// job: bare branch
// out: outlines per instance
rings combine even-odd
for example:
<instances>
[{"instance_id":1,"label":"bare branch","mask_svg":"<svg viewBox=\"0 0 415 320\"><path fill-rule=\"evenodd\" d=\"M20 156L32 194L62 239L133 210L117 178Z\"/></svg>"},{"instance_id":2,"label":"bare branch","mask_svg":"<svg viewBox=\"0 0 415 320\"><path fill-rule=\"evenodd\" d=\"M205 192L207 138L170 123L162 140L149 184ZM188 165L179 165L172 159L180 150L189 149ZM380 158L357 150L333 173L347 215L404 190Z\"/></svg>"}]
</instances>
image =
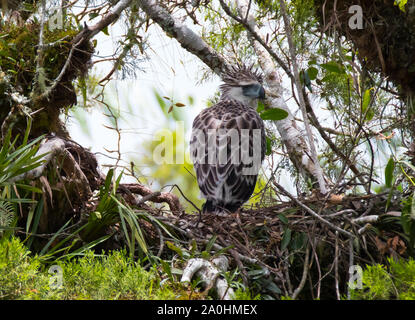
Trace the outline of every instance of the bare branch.
<instances>
[{"instance_id":1,"label":"bare branch","mask_svg":"<svg viewBox=\"0 0 415 320\"><path fill-rule=\"evenodd\" d=\"M322 217L309 207L305 205L293 196L288 192L279 184L274 180L273 179L273 184L278 188L281 193L288 197L298 205L301 207L313 216L328 226L353 239L355 238L355 235L345 230L340 228Z\"/></svg>"},{"instance_id":2,"label":"bare branch","mask_svg":"<svg viewBox=\"0 0 415 320\"><path fill-rule=\"evenodd\" d=\"M149 188L143 185L139 184L120 184L120 191L126 191L122 189L126 189L130 192L134 194L138 194L144 197L151 196L151 197L147 199L153 201L151 202L160 203L165 202L169 205L172 212L179 212L179 213L183 211L183 209L178 198L175 194L166 192L160 193L155 193ZM138 201L141 203L143 202Z\"/></svg>"},{"instance_id":3,"label":"bare branch","mask_svg":"<svg viewBox=\"0 0 415 320\"><path fill-rule=\"evenodd\" d=\"M315 177L317 178L320 188L322 194L327 194L327 187L325 178L319 162L318 160L316 148L314 142L314 138L310 126L308 119L302 87L298 68L296 55L295 48L293 41L292 34L291 25L288 17L284 0L280 0L280 7L284 22L285 26L286 34L288 42L291 59L291 63L293 67L295 83L300 102L300 108L303 115L303 119L308 139L309 145L311 152L311 156L314 163L315 169Z\"/></svg>"},{"instance_id":4,"label":"bare branch","mask_svg":"<svg viewBox=\"0 0 415 320\"><path fill-rule=\"evenodd\" d=\"M305 284L306 279L308 274L309 266L310 247L310 245L307 245L307 248L305 254L305 259L303 268L303 272L302 277L300 283L296 289L295 290L292 296L292 299L296 299L303 288Z\"/></svg>"},{"instance_id":5,"label":"bare branch","mask_svg":"<svg viewBox=\"0 0 415 320\"><path fill-rule=\"evenodd\" d=\"M140 0L139 3L141 7L153 21L157 23L168 35L175 38L180 43L183 48L197 56L217 74L219 75L226 67L226 62L224 58L214 50L198 35L171 15L165 8L158 4L158 2L154 0Z\"/></svg>"}]
</instances>

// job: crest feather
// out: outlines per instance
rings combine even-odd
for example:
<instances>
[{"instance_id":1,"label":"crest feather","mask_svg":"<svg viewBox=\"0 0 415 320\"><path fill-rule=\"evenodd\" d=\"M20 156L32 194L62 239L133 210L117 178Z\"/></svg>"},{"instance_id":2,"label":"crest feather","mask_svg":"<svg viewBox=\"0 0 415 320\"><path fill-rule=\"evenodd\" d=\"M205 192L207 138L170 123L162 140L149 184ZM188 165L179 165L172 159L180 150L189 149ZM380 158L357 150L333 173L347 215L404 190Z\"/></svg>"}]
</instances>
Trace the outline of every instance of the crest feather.
<instances>
[{"instance_id":1,"label":"crest feather","mask_svg":"<svg viewBox=\"0 0 415 320\"><path fill-rule=\"evenodd\" d=\"M263 82L263 77L256 67L254 70L254 65L252 64L248 66L238 63L237 65L231 66L226 69L222 75L222 79L226 85L234 86L239 85L240 82L246 81L250 81L254 80L262 84Z\"/></svg>"}]
</instances>

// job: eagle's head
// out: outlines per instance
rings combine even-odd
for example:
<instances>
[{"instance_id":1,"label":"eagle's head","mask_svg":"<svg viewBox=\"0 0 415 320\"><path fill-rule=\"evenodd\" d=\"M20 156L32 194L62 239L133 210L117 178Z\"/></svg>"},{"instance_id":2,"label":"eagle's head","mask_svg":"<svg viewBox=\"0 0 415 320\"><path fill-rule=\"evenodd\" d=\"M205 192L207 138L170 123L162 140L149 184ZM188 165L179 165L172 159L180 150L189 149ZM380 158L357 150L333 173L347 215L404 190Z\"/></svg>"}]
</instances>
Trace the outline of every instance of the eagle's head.
<instances>
[{"instance_id":1,"label":"eagle's head","mask_svg":"<svg viewBox=\"0 0 415 320\"><path fill-rule=\"evenodd\" d=\"M257 70L253 70L253 66L248 67L244 65L238 64L238 65L230 67L223 73L222 77L223 83L220 87L222 93L221 98L222 100L227 99L237 100L252 107L256 107L256 99L265 99L265 91L262 85L263 81L262 75Z\"/></svg>"}]
</instances>

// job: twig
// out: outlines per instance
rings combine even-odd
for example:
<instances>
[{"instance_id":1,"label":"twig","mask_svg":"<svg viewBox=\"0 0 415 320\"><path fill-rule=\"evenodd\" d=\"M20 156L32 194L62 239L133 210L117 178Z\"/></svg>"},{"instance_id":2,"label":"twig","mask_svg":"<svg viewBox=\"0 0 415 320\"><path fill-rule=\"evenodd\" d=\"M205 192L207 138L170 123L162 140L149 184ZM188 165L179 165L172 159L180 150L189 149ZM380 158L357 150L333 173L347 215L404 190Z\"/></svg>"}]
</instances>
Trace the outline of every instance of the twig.
<instances>
[{"instance_id":1,"label":"twig","mask_svg":"<svg viewBox=\"0 0 415 320\"><path fill-rule=\"evenodd\" d=\"M157 191L158 192L154 192L150 194L143 196L140 200L136 201L135 205L140 205L145 202L148 201L152 200L155 197L157 197L161 195L161 192Z\"/></svg>"},{"instance_id":2,"label":"twig","mask_svg":"<svg viewBox=\"0 0 415 320\"><path fill-rule=\"evenodd\" d=\"M180 187L176 184L172 185L166 185L165 187L169 186L176 187L184 199L192 205L199 213L200 215L201 213L201 209L200 209L189 199L185 196Z\"/></svg>"},{"instance_id":3,"label":"twig","mask_svg":"<svg viewBox=\"0 0 415 320\"><path fill-rule=\"evenodd\" d=\"M336 235L335 240L335 255L334 259L335 277L335 287L337 300L340 300L339 283L338 264L339 249L338 244L339 239L338 238L338 231L336 231L335 234Z\"/></svg>"},{"instance_id":4,"label":"twig","mask_svg":"<svg viewBox=\"0 0 415 320\"><path fill-rule=\"evenodd\" d=\"M124 188L128 189L131 193L135 193L143 196L152 195L152 201L158 203L166 202L169 205L172 212L182 212L183 210L179 200L177 196L171 193L162 192L159 196L154 196L154 192L149 188L140 184L132 183L130 184L120 184L120 191L126 191L122 189Z\"/></svg>"},{"instance_id":5,"label":"twig","mask_svg":"<svg viewBox=\"0 0 415 320\"><path fill-rule=\"evenodd\" d=\"M354 253L353 242L353 238L350 238L349 241L349 271L351 266L352 267L354 264ZM351 294L350 290L350 286L347 286L347 296L348 300L350 300Z\"/></svg>"},{"instance_id":6,"label":"twig","mask_svg":"<svg viewBox=\"0 0 415 320\"><path fill-rule=\"evenodd\" d=\"M293 75L290 70L289 68L278 56L265 42L262 38L252 27L247 21L247 16L249 16L249 11L247 10L245 19L239 17L232 13L232 12L228 5L222 0L220 0L221 7L222 7L226 14L241 24L248 30L255 40L259 42L265 49L269 54L283 69L290 78L293 79Z\"/></svg>"},{"instance_id":7,"label":"twig","mask_svg":"<svg viewBox=\"0 0 415 320\"><path fill-rule=\"evenodd\" d=\"M305 255L305 259L304 264L302 277L300 283L293 293L292 298L293 299L295 300L298 296L299 294L302 290L305 284L307 278L309 267L309 258L310 244L308 244L307 247Z\"/></svg>"},{"instance_id":8,"label":"twig","mask_svg":"<svg viewBox=\"0 0 415 320\"><path fill-rule=\"evenodd\" d=\"M318 160L316 148L314 142L314 138L310 126L308 119L302 87L300 79L294 43L293 42L291 27L284 0L280 0L280 9L283 17L289 49L294 75L294 79L297 90L298 96L300 101L299 105L303 115L303 119L308 139L312 159L314 163L315 169L314 174L318 181L320 188L321 193L325 194L328 192L322 169Z\"/></svg>"},{"instance_id":9,"label":"twig","mask_svg":"<svg viewBox=\"0 0 415 320\"><path fill-rule=\"evenodd\" d=\"M302 203L293 196L274 180L273 179L273 184L285 195L295 202L298 205L304 209L313 216L325 224L334 229L345 235L349 236L347 237L355 238L355 235L347 231L340 228L323 218L310 208Z\"/></svg>"}]
</instances>

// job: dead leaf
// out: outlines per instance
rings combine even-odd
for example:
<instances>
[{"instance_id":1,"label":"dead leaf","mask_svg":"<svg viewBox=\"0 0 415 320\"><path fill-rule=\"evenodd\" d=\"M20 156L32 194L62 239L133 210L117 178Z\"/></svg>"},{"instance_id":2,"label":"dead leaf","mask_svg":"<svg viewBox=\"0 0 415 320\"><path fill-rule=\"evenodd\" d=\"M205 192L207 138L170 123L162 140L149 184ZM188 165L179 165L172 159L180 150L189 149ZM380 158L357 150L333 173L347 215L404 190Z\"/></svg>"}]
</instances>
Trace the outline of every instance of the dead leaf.
<instances>
[{"instance_id":1,"label":"dead leaf","mask_svg":"<svg viewBox=\"0 0 415 320\"><path fill-rule=\"evenodd\" d=\"M329 201L329 202L333 204L337 204L342 203L342 201L344 197L344 195L338 195L334 194L330 196Z\"/></svg>"},{"instance_id":2,"label":"dead leaf","mask_svg":"<svg viewBox=\"0 0 415 320\"><path fill-rule=\"evenodd\" d=\"M47 192L50 200L51 208L53 208L53 201L52 191L49 183L47 179L43 174L39 179L42 184L44 188Z\"/></svg>"},{"instance_id":3,"label":"dead leaf","mask_svg":"<svg viewBox=\"0 0 415 320\"><path fill-rule=\"evenodd\" d=\"M404 242L397 234L395 237L391 238L390 237L387 241L388 246L394 251L400 253L398 254L402 254L406 251L406 247Z\"/></svg>"},{"instance_id":4,"label":"dead leaf","mask_svg":"<svg viewBox=\"0 0 415 320\"><path fill-rule=\"evenodd\" d=\"M376 236L375 239L376 245L380 253L383 255L388 252L388 247L387 243L383 242L380 238Z\"/></svg>"}]
</instances>

